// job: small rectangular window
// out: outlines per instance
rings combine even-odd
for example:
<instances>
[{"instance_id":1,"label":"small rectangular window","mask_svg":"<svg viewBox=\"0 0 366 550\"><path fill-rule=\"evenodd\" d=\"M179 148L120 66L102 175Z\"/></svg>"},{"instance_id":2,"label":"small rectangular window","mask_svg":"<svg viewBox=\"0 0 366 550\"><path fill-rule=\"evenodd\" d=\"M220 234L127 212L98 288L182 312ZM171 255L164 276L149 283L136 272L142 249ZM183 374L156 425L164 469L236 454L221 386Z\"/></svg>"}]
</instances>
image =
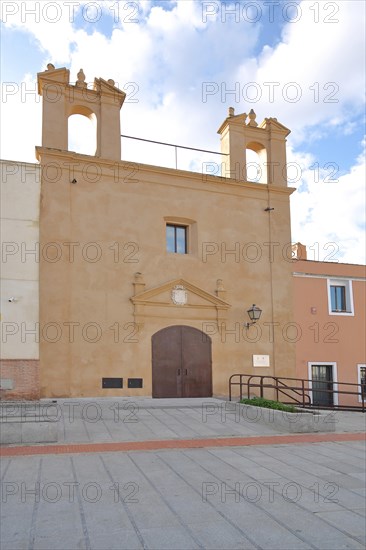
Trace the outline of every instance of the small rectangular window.
<instances>
[{"instance_id":1,"label":"small rectangular window","mask_svg":"<svg viewBox=\"0 0 366 550\"><path fill-rule=\"evenodd\" d=\"M352 280L348 279L339 279L335 278L333 279L328 279L327 283L328 287L328 310L330 315L344 315L353 316L354 314L352 284Z\"/></svg>"},{"instance_id":2,"label":"small rectangular window","mask_svg":"<svg viewBox=\"0 0 366 550\"><path fill-rule=\"evenodd\" d=\"M188 231L186 226L167 224L166 229L166 242L167 252L174 253L183 254L187 254L188 250L187 243L187 235Z\"/></svg>"}]
</instances>

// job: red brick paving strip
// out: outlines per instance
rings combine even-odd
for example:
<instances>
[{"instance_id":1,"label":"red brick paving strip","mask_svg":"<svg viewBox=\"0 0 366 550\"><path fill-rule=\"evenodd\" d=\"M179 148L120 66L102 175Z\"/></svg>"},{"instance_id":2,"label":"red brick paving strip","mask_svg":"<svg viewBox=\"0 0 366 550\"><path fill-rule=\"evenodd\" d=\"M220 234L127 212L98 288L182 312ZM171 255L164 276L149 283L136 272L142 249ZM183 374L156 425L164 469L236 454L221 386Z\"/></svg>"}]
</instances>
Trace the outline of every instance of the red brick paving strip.
<instances>
[{"instance_id":1,"label":"red brick paving strip","mask_svg":"<svg viewBox=\"0 0 366 550\"><path fill-rule=\"evenodd\" d=\"M100 453L109 452L145 451L150 450L179 449L214 447L246 446L261 445L292 444L347 441L358 441L365 440L365 433L346 433L328 434L303 434L249 437L233 438L192 439L188 440L170 440L123 442L106 443L47 445L25 446L5 446L0 449L0 456L15 456L49 454Z\"/></svg>"}]
</instances>

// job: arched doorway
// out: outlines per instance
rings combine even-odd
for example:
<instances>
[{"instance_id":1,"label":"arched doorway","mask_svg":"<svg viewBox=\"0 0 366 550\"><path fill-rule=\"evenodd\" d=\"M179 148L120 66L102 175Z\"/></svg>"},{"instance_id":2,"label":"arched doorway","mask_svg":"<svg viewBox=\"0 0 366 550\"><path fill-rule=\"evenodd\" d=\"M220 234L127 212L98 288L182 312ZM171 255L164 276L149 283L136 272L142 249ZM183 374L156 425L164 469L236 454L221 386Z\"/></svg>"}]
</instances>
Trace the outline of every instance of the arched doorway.
<instances>
[{"instance_id":1,"label":"arched doorway","mask_svg":"<svg viewBox=\"0 0 366 550\"><path fill-rule=\"evenodd\" d=\"M161 330L152 336L152 396L156 398L201 397L212 397L212 391L211 338L196 328L185 326L172 326Z\"/></svg>"}]
</instances>

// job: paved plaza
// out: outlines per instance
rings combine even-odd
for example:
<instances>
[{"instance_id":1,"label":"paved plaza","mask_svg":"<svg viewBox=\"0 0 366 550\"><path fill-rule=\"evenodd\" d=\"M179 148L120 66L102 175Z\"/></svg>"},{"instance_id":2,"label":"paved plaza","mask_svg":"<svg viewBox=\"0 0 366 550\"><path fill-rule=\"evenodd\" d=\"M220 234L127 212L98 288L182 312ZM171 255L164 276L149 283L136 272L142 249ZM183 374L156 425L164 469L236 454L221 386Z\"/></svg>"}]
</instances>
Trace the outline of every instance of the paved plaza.
<instances>
[{"instance_id":1,"label":"paved plaza","mask_svg":"<svg viewBox=\"0 0 366 550\"><path fill-rule=\"evenodd\" d=\"M194 400L131 399L58 400L51 413L58 416L59 440L57 444L25 446L3 446L1 468L1 550L42 549L78 550L83 549L107 550L120 549L289 549L362 549L365 544L365 444L364 438L365 415L358 413L335 412L336 432L332 434L290 435L260 424L260 419L237 413L235 406L216 399ZM134 445L139 445L139 450L127 450Z\"/></svg>"}]
</instances>

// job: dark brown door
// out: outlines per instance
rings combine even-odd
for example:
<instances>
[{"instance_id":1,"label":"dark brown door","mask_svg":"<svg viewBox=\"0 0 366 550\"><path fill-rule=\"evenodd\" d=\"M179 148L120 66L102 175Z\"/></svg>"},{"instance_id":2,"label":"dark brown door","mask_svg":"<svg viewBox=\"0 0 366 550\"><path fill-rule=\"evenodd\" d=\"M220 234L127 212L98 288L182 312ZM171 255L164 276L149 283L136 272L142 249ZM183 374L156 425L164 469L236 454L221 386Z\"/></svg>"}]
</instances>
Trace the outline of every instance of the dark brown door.
<instances>
[{"instance_id":1,"label":"dark brown door","mask_svg":"<svg viewBox=\"0 0 366 550\"><path fill-rule=\"evenodd\" d=\"M334 403L333 398L333 369L332 365L312 365L312 384L313 404L315 405L328 407L328 406L332 407Z\"/></svg>"},{"instance_id":2,"label":"dark brown door","mask_svg":"<svg viewBox=\"0 0 366 550\"><path fill-rule=\"evenodd\" d=\"M157 398L180 397L212 397L211 345L211 339L204 333L192 327L182 326L172 326L157 332L152 338L152 395Z\"/></svg>"}]
</instances>

